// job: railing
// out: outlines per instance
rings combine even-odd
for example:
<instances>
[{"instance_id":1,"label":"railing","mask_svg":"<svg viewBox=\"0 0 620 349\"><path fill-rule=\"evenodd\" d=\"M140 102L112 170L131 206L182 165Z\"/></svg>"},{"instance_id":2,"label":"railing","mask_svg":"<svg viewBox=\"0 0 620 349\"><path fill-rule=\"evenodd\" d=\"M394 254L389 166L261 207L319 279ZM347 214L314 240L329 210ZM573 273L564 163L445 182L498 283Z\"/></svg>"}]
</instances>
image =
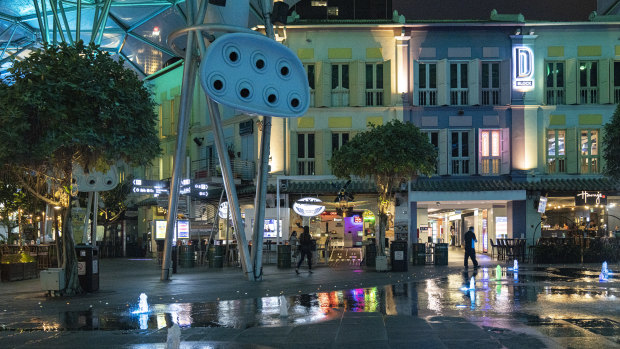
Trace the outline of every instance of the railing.
<instances>
[{"instance_id":1,"label":"railing","mask_svg":"<svg viewBox=\"0 0 620 349\"><path fill-rule=\"evenodd\" d=\"M453 105L467 105L468 103L468 89L451 89L450 94L450 104Z\"/></svg>"},{"instance_id":2,"label":"railing","mask_svg":"<svg viewBox=\"0 0 620 349\"><path fill-rule=\"evenodd\" d=\"M581 159L581 173L584 174L590 173L594 174L599 173L598 162L598 158L594 157L585 157Z\"/></svg>"},{"instance_id":3,"label":"railing","mask_svg":"<svg viewBox=\"0 0 620 349\"><path fill-rule=\"evenodd\" d=\"M297 175L314 175L315 173L315 160L313 159L298 159L297 162Z\"/></svg>"},{"instance_id":4,"label":"railing","mask_svg":"<svg viewBox=\"0 0 620 349\"><path fill-rule=\"evenodd\" d=\"M437 105L437 90L435 89L421 89L419 92L419 105L424 106Z\"/></svg>"},{"instance_id":5,"label":"railing","mask_svg":"<svg viewBox=\"0 0 620 349\"><path fill-rule=\"evenodd\" d=\"M500 89L492 88L488 88L490 89L482 89L482 105L499 105L500 103Z\"/></svg>"},{"instance_id":6,"label":"railing","mask_svg":"<svg viewBox=\"0 0 620 349\"><path fill-rule=\"evenodd\" d=\"M500 172L500 168L501 164L500 159L494 158L484 158L486 159L482 159L481 170L481 174L499 174Z\"/></svg>"},{"instance_id":7,"label":"railing","mask_svg":"<svg viewBox=\"0 0 620 349\"><path fill-rule=\"evenodd\" d=\"M616 104L620 103L620 86L616 87L615 86L614 97L614 103Z\"/></svg>"},{"instance_id":8,"label":"railing","mask_svg":"<svg viewBox=\"0 0 620 349\"><path fill-rule=\"evenodd\" d=\"M453 159L452 162L452 169L451 175L456 175L469 174L469 159Z\"/></svg>"},{"instance_id":9,"label":"railing","mask_svg":"<svg viewBox=\"0 0 620 349\"><path fill-rule=\"evenodd\" d=\"M366 106L379 106L383 105L383 90L379 89L367 89L366 92Z\"/></svg>"},{"instance_id":10,"label":"railing","mask_svg":"<svg viewBox=\"0 0 620 349\"><path fill-rule=\"evenodd\" d=\"M218 158L211 158L209 159L204 159L192 161L191 166L191 171L194 179L208 178L213 177L220 177L222 176ZM249 161L238 159L231 159L233 177L245 180L252 180L255 176L255 164L253 161Z\"/></svg>"},{"instance_id":11,"label":"railing","mask_svg":"<svg viewBox=\"0 0 620 349\"><path fill-rule=\"evenodd\" d=\"M339 88L335 88L337 89L332 89L332 107L341 107L348 106L349 104L349 89Z\"/></svg>"},{"instance_id":12,"label":"railing","mask_svg":"<svg viewBox=\"0 0 620 349\"><path fill-rule=\"evenodd\" d=\"M549 174L556 173L565 173L566 171L566 159L563 157L554 157L556 158L552 158L548 159L547 165L547 169Z\"/></svg>"},{"instance_id":13,"label":"railing","mask_svg":"<svg viewBox=\"0 0 620 349\"><path fill-rule=\"evenodd\" d=\"M584 104L597 104L598 102L598 88L596 87L581 87L580 90L581 102L579 103Z\"/></svg>"},{"instance_id":14,"label":"railing","mask_svg":"<svg viewBox=\"0 0 620 349\"><path fill-rule=\"evenodd\" d=\"M547 96L546 104L549 105L561 105L566 103L565 98L565 89L563 88L552 88L548 87L546 90L546 98Z\"/></svg>"}]
</instances>

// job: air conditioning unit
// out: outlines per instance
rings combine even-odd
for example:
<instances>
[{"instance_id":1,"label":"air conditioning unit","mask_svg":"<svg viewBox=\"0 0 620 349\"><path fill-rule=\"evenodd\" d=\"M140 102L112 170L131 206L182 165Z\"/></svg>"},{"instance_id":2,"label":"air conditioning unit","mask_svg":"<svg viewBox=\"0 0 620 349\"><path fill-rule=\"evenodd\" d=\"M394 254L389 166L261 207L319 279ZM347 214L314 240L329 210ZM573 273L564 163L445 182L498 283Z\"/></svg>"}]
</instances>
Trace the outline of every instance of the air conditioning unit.
<instances>
[{"instance_id":1,"label":"air conditioning unit","mask_svg":"<svg viewBox=\"0 0 620 349\"><path fill-rule=\"evenodd\" d=\"M64 288L65 282L65 272L63 268L51 268L44 270L40 271L40 279L41 289L45 291L59 291Z\"/></svg>"}]
</instances>

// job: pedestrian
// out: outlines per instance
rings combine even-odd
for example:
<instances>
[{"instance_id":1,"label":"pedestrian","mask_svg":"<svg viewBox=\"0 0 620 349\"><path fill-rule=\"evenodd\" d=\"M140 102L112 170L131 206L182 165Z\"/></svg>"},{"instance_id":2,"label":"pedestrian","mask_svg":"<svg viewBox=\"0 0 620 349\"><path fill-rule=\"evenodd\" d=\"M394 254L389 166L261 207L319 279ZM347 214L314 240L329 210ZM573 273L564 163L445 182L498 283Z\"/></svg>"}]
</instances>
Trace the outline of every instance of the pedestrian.
<instances>
[{"instance_id":1,"label":"pedestrian","mask_svg":"<svg viewBox=\"0 0 620 349\"><path fill-rule=\"evenodd\" d=\"M312 268L312 239L309 230L309 226L303 226L303 231L299 238L299 246L300 258L297 265L295 270L298 275L299 273L299 268L304 260L304 256L307 256L309 271L309 273L312 273L311 266Z\"/></svg>"},{"instance_id":2,"label":"pedestrian","mask_svg":"<svg viewBox=\"0 0 620 349\"><path fill-rule=\"evenodd\" d=\"M297 232L295 231L293 231L289 239L289 244L291 247L292 254L292 258L296 260L298 252L298 243Z\"/></svg>"},{"instance_id":3,"label":"pedestrian","mask_svg":"<svg viewBox=\"0 0 620 349\"><path fill-rule=\"evenodd\" d=\"M478 263L476 259L475 252L475 242L478 242L474 233L474 227L470 226L468 231L464 235L465 244L465 248L464 267L468 269L468 258L472 258L471 259L474 265L474 268L478 268Z\"/></svg>"},{"instance_id":4,"label":"pedestrian","mask_svg":"<svg viewBox=\"0 0 620 349\"><path fill-rule=\"evenodd\" d=\"M454 227L451 227L450 230L450 245L453 246L455 245L455 231Z\"/></svg>"}]
</instances>

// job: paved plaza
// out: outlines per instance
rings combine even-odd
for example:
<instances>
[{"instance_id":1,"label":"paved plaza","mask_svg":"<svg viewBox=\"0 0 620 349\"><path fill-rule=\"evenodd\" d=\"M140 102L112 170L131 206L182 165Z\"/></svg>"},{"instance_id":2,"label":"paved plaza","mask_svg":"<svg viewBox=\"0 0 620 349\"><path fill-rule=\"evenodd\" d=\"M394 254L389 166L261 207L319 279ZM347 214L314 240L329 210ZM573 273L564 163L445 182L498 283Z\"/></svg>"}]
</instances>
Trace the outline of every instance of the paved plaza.
<instances>
[{"instance_id":1,"label":"paved plaza","mask_svg":"<svg viewBox=\"0 0 620 349\"><path fill-rule=\"evenodd\" d=\"M181 348L526 348L620 348L620 291L616 264L610 265L611 274L608 281L599 281L600 265L535 265L522 263L515 273L512 262L496 261L479 254L480 269L463 271L463 250L450 248L448 266L409 266L408 271L379 273L356 265L316 266L311 274L304 268L298 277L292 269L279 269L272 265L265 266L263 282L247 282L239 268L231 267L216 270L206 267L182 268L167 282L159 281L160 270L154 259L101 259L100 290L95 293L69 298L48 298L40 288L39 279L0 284L0 343L2 348L165 348L169 333L180 327L180 336L170 336L170 340L179 340ZM140 293L148 295L149 313L135 314Z\"/></svg>"}]
</instances>

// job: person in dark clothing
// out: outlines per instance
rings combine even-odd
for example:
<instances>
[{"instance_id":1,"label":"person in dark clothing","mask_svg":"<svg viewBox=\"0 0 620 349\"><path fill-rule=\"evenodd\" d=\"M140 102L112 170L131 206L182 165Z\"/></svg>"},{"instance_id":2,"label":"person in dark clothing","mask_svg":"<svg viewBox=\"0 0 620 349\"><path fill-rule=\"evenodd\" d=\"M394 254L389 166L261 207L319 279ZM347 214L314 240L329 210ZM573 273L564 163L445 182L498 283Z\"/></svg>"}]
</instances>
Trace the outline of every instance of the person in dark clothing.
<instances>
[{"instance_id":1,"label":"person in dark clothing","mask_svg":"<svg viewBox=\"0 0 620 349\"><path fill-rule=\"evenodd\" d=\"M478 268L478 263L476 259L475 253L475 249L474 245L477 241L476 237L474 233L474 227L470 226L468 231L464 235L465 244L465 248L464 267L468 269L468 258L472 258L471 259L474 265L474 268Z\"/></svg>"},{"instance_id":2,"label":"person in dark clothing","mask_svg":"<svg viewBox=\"0 0 620 349\"><path fill-rule=\"evenodd\" d=\"M307 256L309 271L312 274L311 266L312 268L312 240L311 236L309 232L309 227L304 225L302 234L299 237L299 247L298 247L300 254L300 258L297 265L295 270L298 275L299 273L299 268L304 260L304 256Z\"/></svg>"}]
</instances>

